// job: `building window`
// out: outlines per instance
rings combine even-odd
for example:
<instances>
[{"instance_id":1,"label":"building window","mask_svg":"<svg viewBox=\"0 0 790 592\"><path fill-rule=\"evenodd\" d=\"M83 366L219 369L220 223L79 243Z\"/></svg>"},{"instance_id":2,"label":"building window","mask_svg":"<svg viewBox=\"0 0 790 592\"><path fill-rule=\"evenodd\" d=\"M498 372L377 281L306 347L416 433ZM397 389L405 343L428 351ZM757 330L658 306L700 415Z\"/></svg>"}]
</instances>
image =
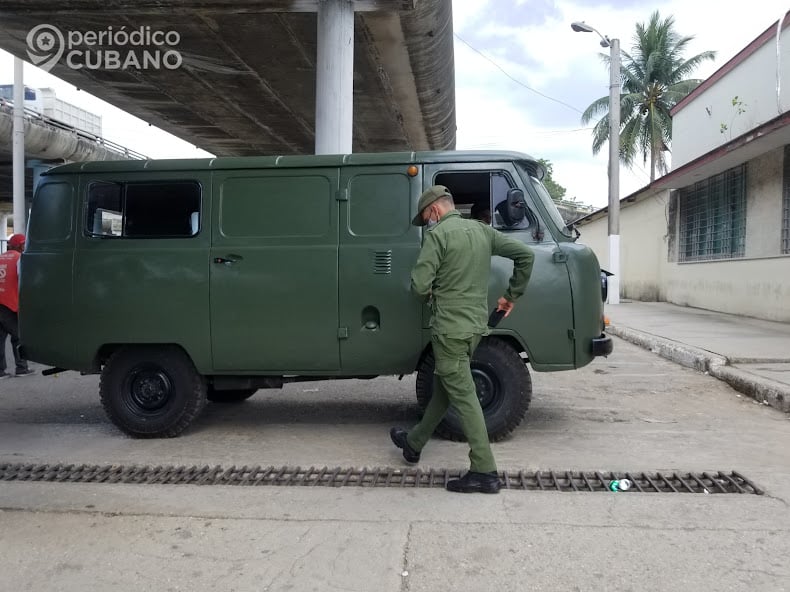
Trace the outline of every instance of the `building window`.
<instances>
[{"instance_id":1,"label":"building window","mask_svg":"<svg viewBox=\"0 0 790 592\"><path fill-rule=\"evenodd\" d=\"M164 181L160 182L96 182L91 184L88 193L86 220L86 233L90 236L136 238L174 238L195 236L199 233L201 190L199 183L188 181Z\"/></svg>"},{"instance_id":2,"label":"building window","mask_svg":"<svg viewBox=\"0 0 790 592\"><path fill-rule=\"evenodd\" d=\"M743 257L745 249L746 205L746 165L741 165L688 187L680 190L680 238L679 261L700 261Z\"/></svg>"},{"instance_id":3,"label":"building window","mask_svg":"<svg viewBox=\"0 0 790 592\"><path fill-rule=\"evenodd\" d=\"M790 146L785 146L784 157L783 192L782 238L781 250L782 254L790 254Z\"/></svg>"}]
</instances>

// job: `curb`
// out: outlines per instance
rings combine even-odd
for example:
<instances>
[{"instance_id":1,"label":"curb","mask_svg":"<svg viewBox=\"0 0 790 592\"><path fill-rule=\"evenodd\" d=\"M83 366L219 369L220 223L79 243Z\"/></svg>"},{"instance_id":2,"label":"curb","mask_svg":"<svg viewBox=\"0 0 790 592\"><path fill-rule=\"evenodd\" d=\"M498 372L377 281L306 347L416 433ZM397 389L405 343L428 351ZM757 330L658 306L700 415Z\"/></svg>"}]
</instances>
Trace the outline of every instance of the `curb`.
<instances>
[{"instance_id":1,"label":"curb","mask_svg":"<svg viewBox=\"0 0 790 592\"><path fill-rule=\"evenodd\" d=\"M714 367L710 372L711 375L726 382L736 390L753 398L757 401L775 408L786 413L790 413L790 386L767 378L761 377L750 372L729 366Z\"/></svg>"},{"instance_id":2,"label":"curb","mask_svg":"<svg viewBox=\"0 0 790 592\"><path fill-rule=\"evenodd\" d=\"M790 414L790 386L731 366L728 358L705 350L622 326L609 325L608 332L624 340L639 346L678 364L706 373L729 384L734 389L764 404Z\"/></svg>"}]
</instances>

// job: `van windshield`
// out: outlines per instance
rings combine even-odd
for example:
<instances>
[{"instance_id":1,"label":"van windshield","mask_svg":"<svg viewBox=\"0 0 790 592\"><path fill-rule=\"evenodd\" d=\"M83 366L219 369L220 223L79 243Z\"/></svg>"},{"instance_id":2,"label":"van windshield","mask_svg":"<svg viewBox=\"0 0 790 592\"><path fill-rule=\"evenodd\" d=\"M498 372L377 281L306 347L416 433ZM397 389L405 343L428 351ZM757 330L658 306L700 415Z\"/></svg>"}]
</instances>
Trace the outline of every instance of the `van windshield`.
<instances>
[{"instance_id":1,"label":"van windshield","mask_svg":"<svg viewBox=\"0 0 790 592\"><path fill-rule=\"evenodd\" d=\"M572 237L572 232L567 226L558 209L547 190L540 180L535 176L534 171L531 171L521 163L518 163L518 167L523 179L528 178L530 183L539 197L544 207L555 226L567 237Z\"/></svg>"}]
</instances>

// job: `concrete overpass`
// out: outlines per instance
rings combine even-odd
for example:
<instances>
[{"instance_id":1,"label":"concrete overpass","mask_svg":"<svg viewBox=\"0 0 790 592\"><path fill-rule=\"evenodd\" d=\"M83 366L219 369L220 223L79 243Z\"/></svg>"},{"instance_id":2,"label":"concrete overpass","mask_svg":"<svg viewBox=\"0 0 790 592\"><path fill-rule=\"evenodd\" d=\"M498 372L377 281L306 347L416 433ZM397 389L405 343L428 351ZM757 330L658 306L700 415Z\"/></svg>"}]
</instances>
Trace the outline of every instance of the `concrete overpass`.
<instances>
[{"instance_id":1,"label":"concrete overpass","mask_svg":"<svg viewBox=\"0 0 790 592\"><path fill-rule=\"evenodd\" d=\"M38 163L41 170L66 162L105 160L139 159L146 157L95 135L90 134L26 109L24 121L25 139L25 160L31 165L25 168L25 197L28 202L32 197L33 179ZM11 201L12 172L13 104L0 98L0 202ZM0 205L0 215L4 214L4 208Z\"/></svg>"},{"instance_id":2,"label":"concrete overpass","mask_svg":"<svg viewBox=\"0 0 790 592\"><path fill-rule=\"evenodd\" d=\"M32 28L45 22L57 26L60 31L99 31L124 27L131 31L143 27L180 33L177 49L184 59L178 69L71 69L61 59L51 73L171 133L217 155L311 154L315 146L318 0L175 0L165 3L158 0L116 0L109 5L103 0L5 0L0 6L0 47L28 61L26 38ZM456 136L452 14L451 0L360 0L354 3L353 114L353 151L454 149Z\"/></svg>"}]
</instances>

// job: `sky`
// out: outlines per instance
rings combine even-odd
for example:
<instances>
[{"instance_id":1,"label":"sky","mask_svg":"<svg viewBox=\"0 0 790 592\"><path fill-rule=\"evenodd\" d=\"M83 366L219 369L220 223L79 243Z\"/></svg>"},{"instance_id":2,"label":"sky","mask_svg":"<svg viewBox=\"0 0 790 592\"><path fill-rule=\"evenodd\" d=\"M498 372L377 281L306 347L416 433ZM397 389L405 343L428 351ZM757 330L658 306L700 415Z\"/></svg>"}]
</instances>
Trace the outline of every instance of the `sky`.
<instances>
[{"instance_id":1,"label":"sky","mask_svg":"<svg viewBox=\"0 0 790 592\"><path fill-rule=\"evenodd\" d=\"M570 23L583 20L606 36L620 39L621 49L630 53L637 22L648 22L653 11L658 10L662 17L674 16L678 34L693 37L686 58L709 50L718 52L715 61L705 63L692 77L706 79L790 9L788 0L721 1L714 3L689 0L646 1L642 0L453 0L454 14L458 148L514 149L552 162L554 180L567 189L566 198L602 208L608 201L608 144L594 157L592 153L592 130L581 124L581 113L595 100L609 94L609 72L600 55L610 52L599 45L600 39L595 33L574 33ZM620 165L620 197L628 196L650 182L649 163L643 164L640 157L632 171ZM548 99L522 86L529 87L556 100Z\"/></svg>"},{"instance_id":2,"label":"sky","mask_svg":"<svg viewBox=\"0 0 790 592\"><path fill-rule=\"evenodd\" d=\"M623 51L630 51L636 22L647 22L655 9L663 16L674 16L678 34L694 37L685 57L709 50L717 52L716 60L702 65L693 77L707 78L790 9L788 0L767 0L703 2L688 0L453 0L455 49L457 122L457 149L512 149L552 161L555 181L567 189L566 198L601 208L607 204L607 145L596 157L592 153L592 130L580 123L581 113L593 101L608 94L609 73L600 56L610 50L600 47L598 35L572 32L570 23L583 20L610 38L619 38ZM209 156L210 154L108 104L27 63L25 65L25 85L54 88L59 98L103 116L104 137L152 158L183 158ZM625 197L649 183L649 165L640 161L630 170L621 165L620 196ZM13 82L13 58L0 49L0 85Z\"/></svg>"}]
</instances>

